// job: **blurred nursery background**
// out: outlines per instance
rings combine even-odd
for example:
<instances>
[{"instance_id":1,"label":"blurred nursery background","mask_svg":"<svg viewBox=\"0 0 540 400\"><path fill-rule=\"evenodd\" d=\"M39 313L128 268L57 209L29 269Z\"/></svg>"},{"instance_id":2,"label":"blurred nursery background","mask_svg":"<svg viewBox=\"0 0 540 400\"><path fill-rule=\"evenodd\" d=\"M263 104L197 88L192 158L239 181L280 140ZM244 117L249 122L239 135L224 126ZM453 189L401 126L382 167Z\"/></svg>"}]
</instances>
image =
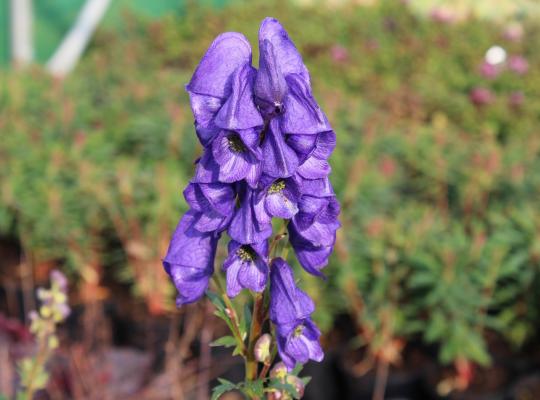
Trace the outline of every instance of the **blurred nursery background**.
<instances>
[{"instance_id":1,"label":"blurred nursery background","mask_svg":"<svg viewBox=\"0 0 540 400\"><path fill-rule=\"evenodd\" d=\"M195 134L185 85L213 38L223 31L241 31L255 44L260 21L267 16L279 18L299 48L310 71L315 95L338 134L331 178L342 205L341 225L325 282L303 274L300 284L318 303L314 318L323 331L324 362L307 364L303 372L311 377L304 399L371 399L382 386L385 399L539 399L540 389L540 2L536 0L212 0L0 0L0 399L208 399L216 378L242 376L242 363L210 343L227 329L204 301L176 310L173 288L161 265L172 230L187 207L182 195L201 149ZM40 324L35 310L54 316L48 325ZM241 307L247 300L240 295L235 301Z\"/></svg>"}]
</instances>

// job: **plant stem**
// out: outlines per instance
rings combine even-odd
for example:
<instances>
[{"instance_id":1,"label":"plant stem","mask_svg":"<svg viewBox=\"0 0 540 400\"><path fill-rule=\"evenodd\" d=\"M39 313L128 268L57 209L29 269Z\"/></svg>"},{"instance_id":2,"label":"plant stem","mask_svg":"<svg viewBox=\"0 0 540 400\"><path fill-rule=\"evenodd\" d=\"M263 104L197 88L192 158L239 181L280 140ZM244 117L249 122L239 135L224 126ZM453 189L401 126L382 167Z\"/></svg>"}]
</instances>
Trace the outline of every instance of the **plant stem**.
<instances>
[{"instance_id":1,"label":"plant stem","mask_svg":"<svg viewBox=\"0 0 540 400\"><path fill-rule=\"evenodd\" d=\"M259 293L254 296L254 304L252 316L252 319L249 337L248 351L246 361L246 380L257 380L258 364L254 352L257 339L260 337L265 318L264 301L264 293Z\"/></svg>"},{"instance_id":2,"label":"plant stem","mask_svg":"<svg viewBox=\"0 0 540 400\"><path fill-rule=\"evenodd\" d=\"M231 323L230 327L239 347L240 347L242 356L245 358L247 353L247 350L241 333L238 319L236 311L234 306L231 300L228 296L218 276L218 274L214 274L213 279L223 299L228 310L229 310Z\"/></svg>"},{"instance_id":3,"label":"plant stem","mask_svg":"<svg viewBox=\"0 0 540 400\"><path fill-rule=\"evenodd\" d=\"M34 396L35 390L34 386L34 382L36 378L36 374L42 369L43 365L48 358L48 353L49 353L46 342L49 336L44 337L40 338L38 346L38 353L34 361L34 363L30 372L28 380L29 384L26 388L24 398L27 400L32 400Z\"/></svg>"},{"instance_id":4,"label":"plant stem","mask_svg":"<svg viewBox=\"0 0 540 400\"><path fill-rule=\"evenodd\" d=\"M375 384L372 400L384 400L385 391L387 382L389 369L389 362L383 359L378 362L376 371Z\"/></svg>"}]
</instances>

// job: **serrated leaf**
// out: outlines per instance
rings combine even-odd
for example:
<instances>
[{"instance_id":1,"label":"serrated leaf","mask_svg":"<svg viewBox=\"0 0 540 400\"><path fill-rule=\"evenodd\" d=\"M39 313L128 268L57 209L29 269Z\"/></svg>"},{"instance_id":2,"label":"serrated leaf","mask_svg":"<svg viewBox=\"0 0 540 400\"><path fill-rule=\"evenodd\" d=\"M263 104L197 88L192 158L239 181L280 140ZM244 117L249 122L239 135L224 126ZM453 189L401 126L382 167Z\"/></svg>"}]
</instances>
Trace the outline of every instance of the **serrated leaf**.
<instances>
[{"instance_id":1,"label":"serrated leaf","mask_svg":"<svg viewBox=\"0 0 540 400\"><path fill-rule=\"evenodd\" d=\"M229 336L224 336L216 340L211 343L210 344L211 347L219 347L217 346L230 347L234 346L237 344L236 340L233 336L227 335Z\"/></svg>"},{"instance_id":2,"label":"serrated leaf","mask_svg":"<svg viewBox=\"0 0 540 400\"><path fill-rule=\"evenodd\" d=\"M231 382L221 378L217 378L221 385L216 386L212 391L212 393L211 400L218 400L221 396L222 395L227 392L233 390L237 388L237 385Z\"/></svg>"}]
</instances>

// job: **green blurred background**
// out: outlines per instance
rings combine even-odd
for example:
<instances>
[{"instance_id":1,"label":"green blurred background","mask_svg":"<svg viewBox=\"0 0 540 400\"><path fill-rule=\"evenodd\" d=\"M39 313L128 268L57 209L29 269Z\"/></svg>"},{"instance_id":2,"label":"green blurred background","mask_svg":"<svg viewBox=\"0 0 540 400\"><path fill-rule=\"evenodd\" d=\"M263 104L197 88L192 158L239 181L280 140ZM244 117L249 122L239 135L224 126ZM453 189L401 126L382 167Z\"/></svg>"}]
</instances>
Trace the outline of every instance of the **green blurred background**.
<instances>
[{"instance_id":1,"label":"green blurred background","mask_svg":"<svg viewBox=\"0 0 540 400\"><path fill-rule=\"evenodd\" d=\"M540 312L540 16L537 1L472 1L398 0L316 1L115 1L75 71L63 81L51 78L38 64L24 70L9 70L4 46L0 107L0 251L2 296L6 300L0 311L15 318L20 303L12 288L42 283L53 266L68 272L72 286L71 303L84 309L90 304L116 304L128 318L174 318L172 289L160 263L173 228L186 206L180 194L193 172L193 160L202 152L195 135L187 95L182 88L215 35L227 30L244 32L254 46L259 22L268 15L280 19L299 48L310 71L316 97L337 132L338 146L332 157L332 181L342 204L342 225L325 283L300 273L301 283L318 303L315 318L324 331L326 348L339 354L347 371L370 371L384 358L395 371L435 365L425 379L439 398L452 394L507 393L523 375L538 368ZM35 0L37 61L43 64L70 25L82 1ZM486 52L495 45L504 48L506 58L495 65L488 62ZM1 20L5 30L7 0L3 0ZM415 348L423 355L422 363L410 355ZM342 333L339 322L345 316L348 335Z\"/></svg>"}]
</instances>

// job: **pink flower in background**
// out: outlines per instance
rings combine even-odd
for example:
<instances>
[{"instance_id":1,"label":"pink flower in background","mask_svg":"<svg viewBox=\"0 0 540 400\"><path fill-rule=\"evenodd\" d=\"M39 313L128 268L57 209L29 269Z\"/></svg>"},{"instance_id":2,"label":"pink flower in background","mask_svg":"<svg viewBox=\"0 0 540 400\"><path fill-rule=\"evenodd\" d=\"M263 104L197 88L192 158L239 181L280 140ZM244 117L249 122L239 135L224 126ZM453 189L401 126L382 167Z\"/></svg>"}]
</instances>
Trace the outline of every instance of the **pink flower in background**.
<instances>
[{"instance_id":1,"label":"pink flower in background","mask_svg":"<svg viewBox=\"0 0 540 400\"><path fill-rule=\"evenodd\" d=\"M519 23L514 23L510 24L504 29L503 34L503 38L509 41L514 42L519 42L523 38L524 32L523 26Z\"/></svg>"},{"instance_id":2,"label":"pink flower in background","mask_svg":"<svg viewBox=\"0 0 540 400\"><path fill-rule=\"evenodd\" d=\"M336 62L337 63L343 63L349 60L349 53L347 49L343 46L336 44L331 47L330 52L332 60Z\"/></svg>"},{"instance_id":3,"label":"pink flower in background","mask_svg":"<svg viewBox=\"0 0 540 400\"><path fill-rule=\"evenodd\" d=\"M477 106L481 106L489 104L494 100L494 96L492 92L488 89L483 87L476 87L471 90L469 95L470 101Z\"/></svg>"},{"instance_id":4,"label":"pink flower in background","mask_svg":"<svg viewBox=\"0 0 540 400\"><path fill-rule=\"evenodd\" d=\"M430 16L433 21L436 22L448 24L455 22L456 18L455 12L448 8L447 7L437 6L432 9L430 13Z\"/></svg>"},{"instance_id":5,"label":"pink flower in background","mask_svg":"<svg viewBox=\"0 0 540 400\"><path fill-rule=\"evenodd\" d=\"M508 67L509 69L517 74L521 75L526 74L529 68L529 64L526 58L520 55L510 56L508 63Z\"/></svg>"},{"instance_id":6,"label":"pink flower in background","mask_svg":"<svg viewBox=\"0 0 540 400\"><path fill-rule=\"evenodd\" d=\"M508 101L509 105L513 108L517 108L521 106L524 103L525 97L522 91L515 91L510 94Z\"/></svg>"},{"instance_id":7,"label":"pink flower in background","mask_svg":"<svg viewBox=\"0 0 540 400\"><path fill-rule=\"evenodd\" d=\"M501 71L501 67L498 65L491 64L485 61L480 65L479 72L482 77L489 79L493 79L495 78L499 75Z\"/></svg>"}]
</instances>

